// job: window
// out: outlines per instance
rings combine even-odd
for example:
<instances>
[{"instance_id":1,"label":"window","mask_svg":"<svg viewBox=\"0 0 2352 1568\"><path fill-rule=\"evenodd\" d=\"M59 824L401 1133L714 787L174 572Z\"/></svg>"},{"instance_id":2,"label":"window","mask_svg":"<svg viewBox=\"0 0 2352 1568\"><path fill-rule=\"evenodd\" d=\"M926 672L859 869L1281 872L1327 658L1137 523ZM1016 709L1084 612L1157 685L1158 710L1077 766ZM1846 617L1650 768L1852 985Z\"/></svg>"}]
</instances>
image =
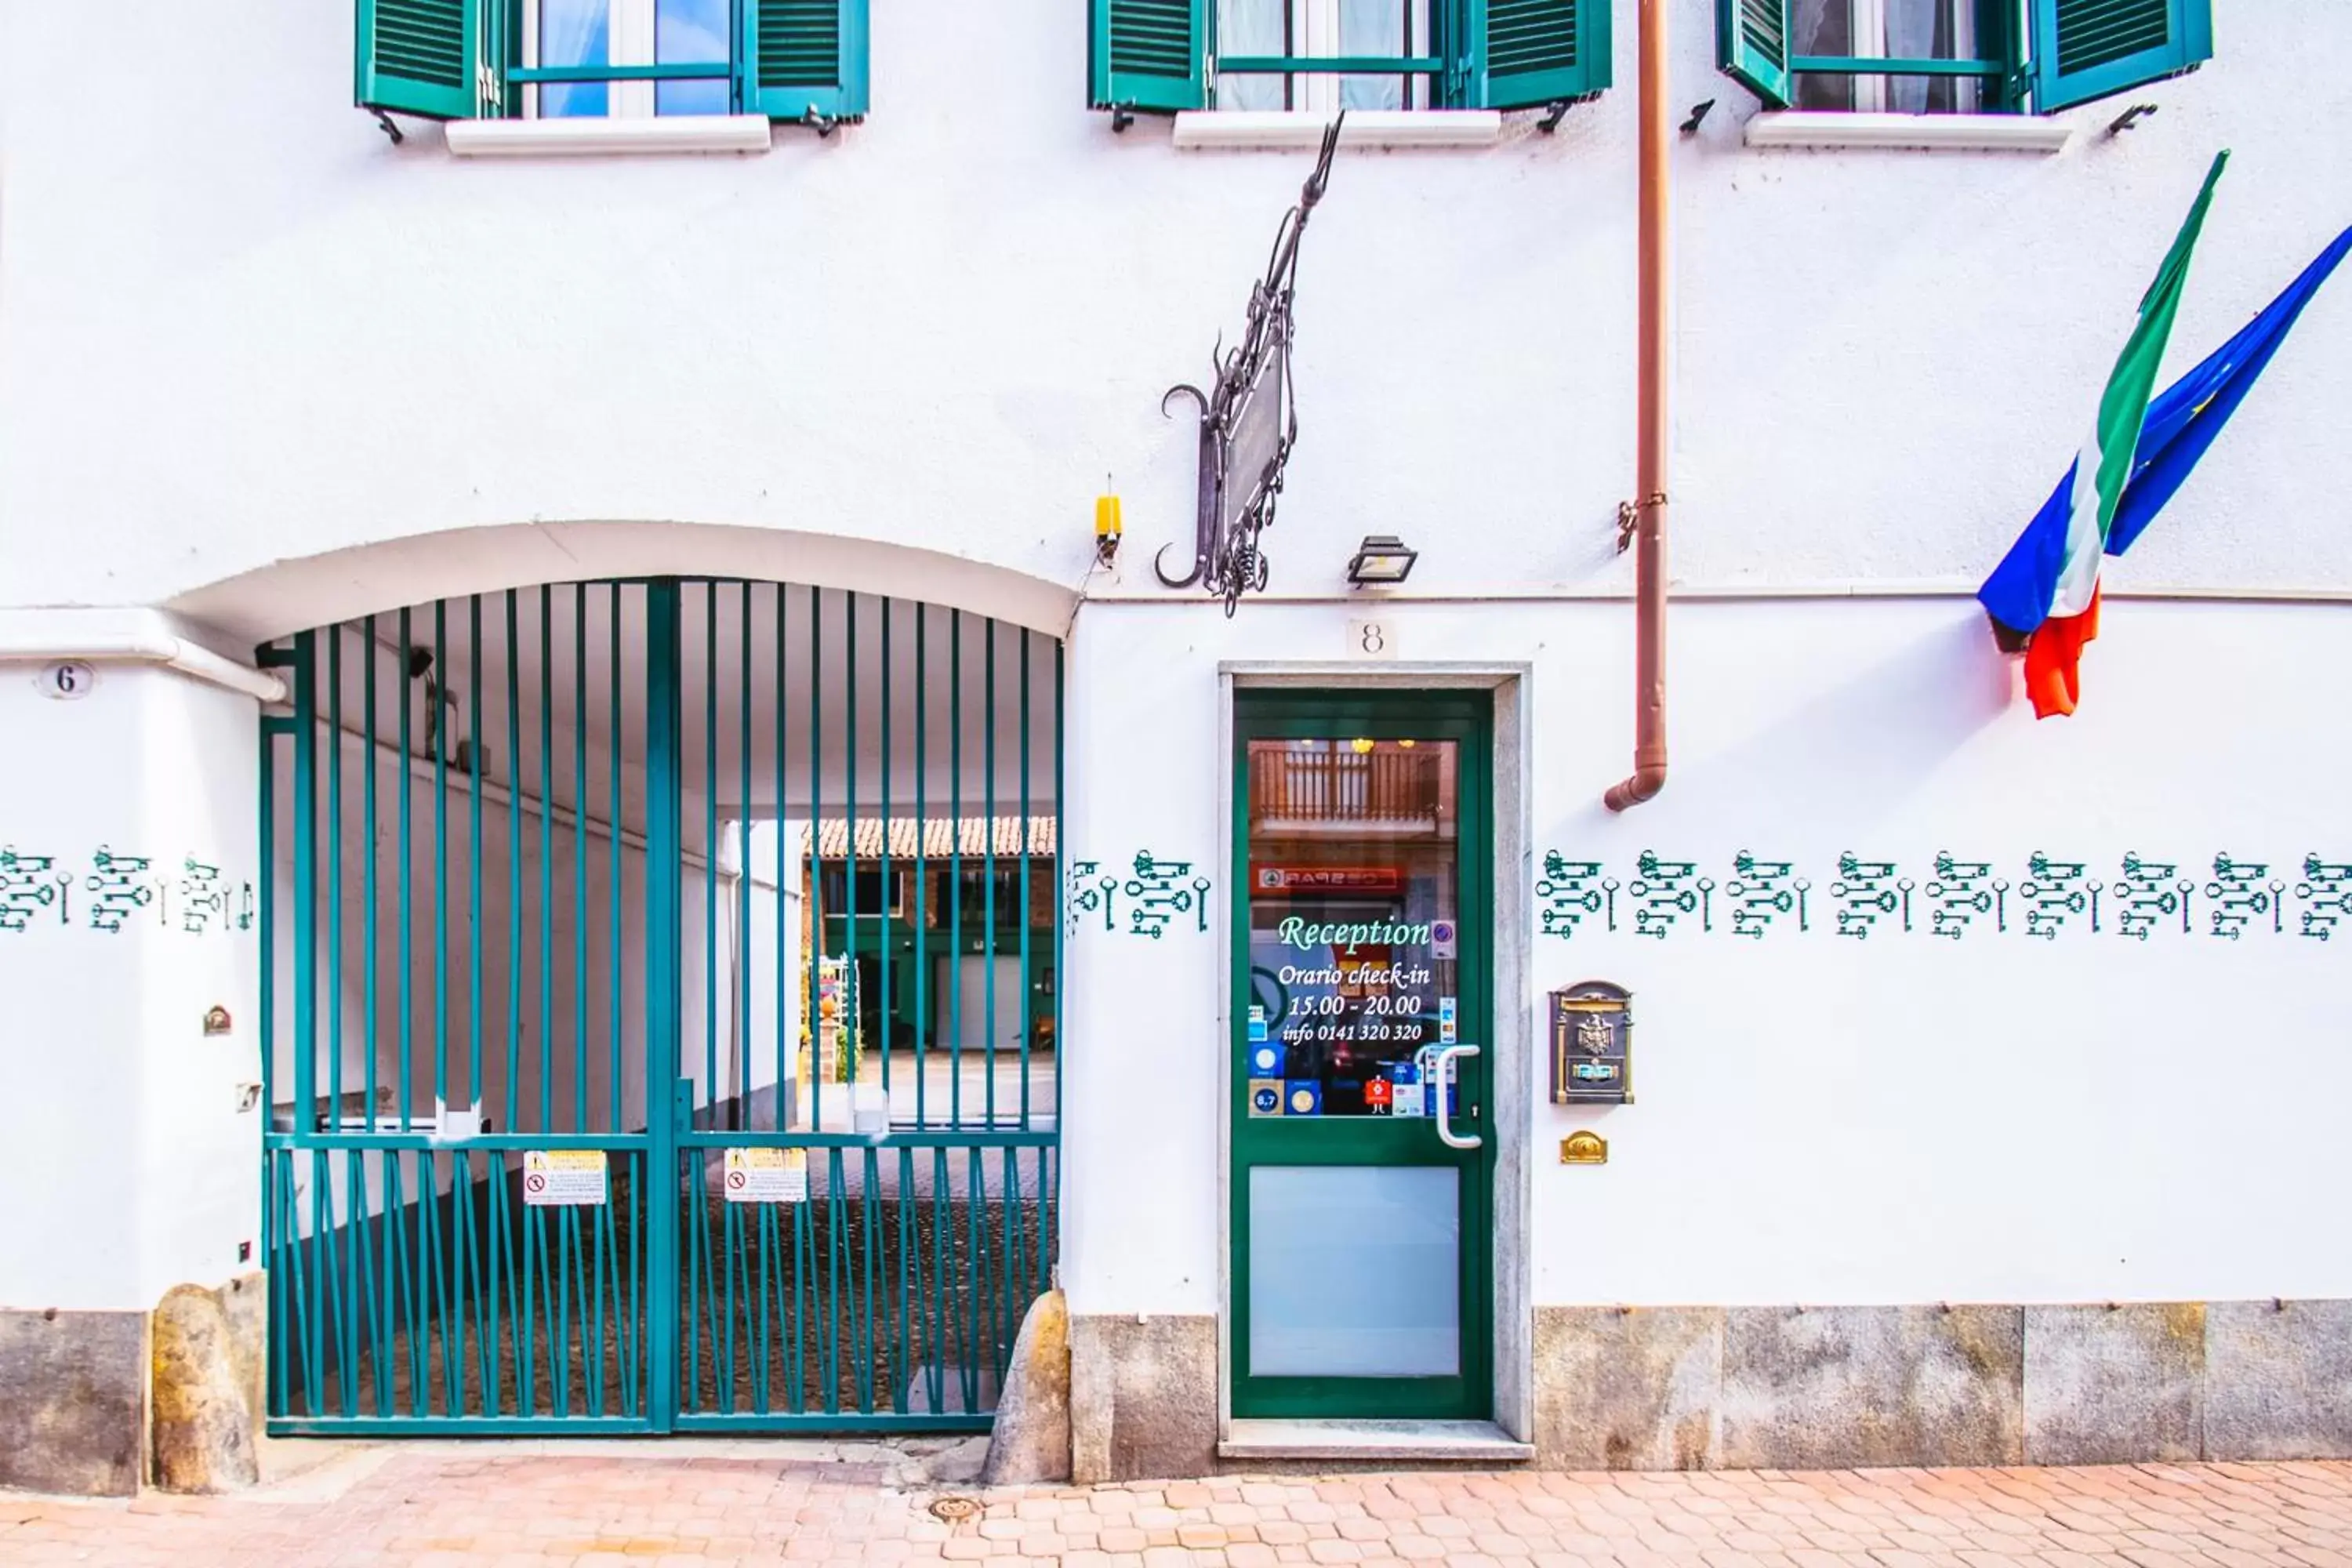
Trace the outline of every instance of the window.
<instances>
[{"instance_id":1,"label":"window","mask_svg":"<svg viewBox=\"0 0 2352 1568\"><path fill-rule=\"evenodd\" d=\"M750 114L824 127L862 117L866 108L866 0L356 0L358 51L357 102L371 110L446 120Z\"/></svg>"},{"instance_id":2,"label":"window","mask_svg":"<svg viewBox=\"0 0 2352 1568\"><path fill-rule=\"evenodd\" d=\"M1797 57L1851 58L1858 62L1891 59L1948 61L1977 61L1979 0L1793 0L1790 7L1791 53ZM1974 112L1988 102L1979 78L1884 73L1836 74L1803 70L1792 61L1792 106L1807 110L1919 112Z\"/></svg>"},{"instance_id":3,"label":"window","mask_svg":"<svg viewBox=\"0 0 2352 1568\"><path fill-rule=\"evenodd\" d=\"M1757 93L1769 108L1924 113L2002 110L2048 113L2193 69L2211 55L2210 0L1718 0L1718 61L1725 70Z\"/></svg>"},{"instance_id":4,"label":"window","mask_svg":"<svg viewBox=\"0 0 2352 1568\"><path fill-rule=\"evenodd\" d=\"M887 910L883 908L885 887L881 868L860 865L856 872L854 912L860 920L885 916L898 918L905 916L909 874L905 868L894 868L888 885L890 895ZM850 886L845 867L835 864L824 867L821 889L823 913L830 919L851 915Z\"/></svg>"},{"instance_id":5,"label":"window","mask_svg":"<svg viewBox=\"0 0 2352 1568\"><path fill-rule=\"evenodd\" d=\"M702 67L710 76L646 80L543 80L525 85L521 112L527 117L551 118L732 113L731 51L728 25L728 0L523 0L523 62L526 68L593 69L617 65L651 65L677 68Z\"/></svg>"},{"instance_id":6,"label":"window","mask_svg":"<svg viewBox=\"0 0 2352 1568\"><path fill-rule=\"evenodd\" d=\"M1216 23L1221 56L1213 101L1219 107L1258 110L1394 110L1429 107L1432 69L1429 0L1221 0ZM1262 73L1236 71L1233 58L1307 57L1398 59L1398 74L1284 71Z\"/></svg>"},{"instance_id":7,"label":"window","mask_svg":"<svg viewBox=\"0 0 2352 1568\"><path fill-rule=\"evenodd\" d=\"M1610 83L1610 0L1092 0L1090 96L1094 106L1124 114L1215 109L1330 110L1527 108L1580 99L1603 90Z\"/></svg>"}]
</instances>

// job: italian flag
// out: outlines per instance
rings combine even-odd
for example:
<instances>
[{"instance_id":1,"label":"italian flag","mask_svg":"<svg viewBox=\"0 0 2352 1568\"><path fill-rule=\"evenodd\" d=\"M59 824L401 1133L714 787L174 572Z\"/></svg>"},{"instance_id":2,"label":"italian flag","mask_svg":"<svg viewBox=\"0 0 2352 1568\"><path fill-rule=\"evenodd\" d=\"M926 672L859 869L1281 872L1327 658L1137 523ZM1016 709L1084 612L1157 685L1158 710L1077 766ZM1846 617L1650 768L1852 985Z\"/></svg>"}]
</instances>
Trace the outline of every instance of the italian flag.
<instances>
[{"instance_id":1,"label":"italian flag","mask_svg":"<svg viewBox=\"0 0 2352 1568\"><path fill-rule=\"evenodd\" d=\"M2075 459L2062 562L2048 616L2032 635L2025 658L2026 690L2038 718L2074 713L2078 697L2080 651L2098 632L2100 565L2119 499L2134 469L2135 453L2185 283L2192 251L2229 153L2218 154L2154 281L2139 303L2137 320L2102 394L2094 427Z\"/></svg>"}]
</instances>

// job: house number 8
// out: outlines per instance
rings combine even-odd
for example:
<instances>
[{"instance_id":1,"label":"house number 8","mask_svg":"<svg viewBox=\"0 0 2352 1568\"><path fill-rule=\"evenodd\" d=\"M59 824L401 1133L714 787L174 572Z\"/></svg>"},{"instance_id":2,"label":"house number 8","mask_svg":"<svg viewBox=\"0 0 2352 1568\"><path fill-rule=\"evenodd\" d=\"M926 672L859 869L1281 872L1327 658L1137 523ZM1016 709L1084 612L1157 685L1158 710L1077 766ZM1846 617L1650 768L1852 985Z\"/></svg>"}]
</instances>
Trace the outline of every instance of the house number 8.
<instances>
[{"instance_id":1,"label":"house number 8","mask_svg":"<svg viewBox=\"0 0 2352 1568\"><path fill-rule=\"evenodd\" d=\"M45 666L38 676L38 683L45 695L56 700L79 700L88 695L95 688L96 671L89 664L78 661L58 661Z\"/></svg>"},{"instance_id":2,"label":"house number 8","mask_svg":"<svg viewBox=\"0 0 2352 1568\"><path fill-rule=\"evenodd\" d=\"M1348 640L1350 657L1371 658L1389 658L1395 657L1395 637L1393 629L1384 622L1376 620L1350 620L1348 624Z\"/></svg>"}]
</instances>

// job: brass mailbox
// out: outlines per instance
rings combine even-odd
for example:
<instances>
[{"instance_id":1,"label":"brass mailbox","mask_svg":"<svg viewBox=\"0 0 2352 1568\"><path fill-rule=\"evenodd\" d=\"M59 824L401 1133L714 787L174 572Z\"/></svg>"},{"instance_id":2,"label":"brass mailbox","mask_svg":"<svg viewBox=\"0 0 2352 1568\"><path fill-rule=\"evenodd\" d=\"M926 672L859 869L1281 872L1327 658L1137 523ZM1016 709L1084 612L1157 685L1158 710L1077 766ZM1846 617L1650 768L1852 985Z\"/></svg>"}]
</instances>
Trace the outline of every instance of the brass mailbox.
<instances>
[{"instance_id":1,"label":"brass mailbox","mask_svg":"<svg viewBox=\"0 0 2352 1568\"><path fill-rule=\"evenodd\" d=\"M1609 982L1589 981L1551 993L1551 1102L1566 1104L1613 1104L1633 1102L1630 1071L1630 992Z\"/></svg>"}]
</instances>

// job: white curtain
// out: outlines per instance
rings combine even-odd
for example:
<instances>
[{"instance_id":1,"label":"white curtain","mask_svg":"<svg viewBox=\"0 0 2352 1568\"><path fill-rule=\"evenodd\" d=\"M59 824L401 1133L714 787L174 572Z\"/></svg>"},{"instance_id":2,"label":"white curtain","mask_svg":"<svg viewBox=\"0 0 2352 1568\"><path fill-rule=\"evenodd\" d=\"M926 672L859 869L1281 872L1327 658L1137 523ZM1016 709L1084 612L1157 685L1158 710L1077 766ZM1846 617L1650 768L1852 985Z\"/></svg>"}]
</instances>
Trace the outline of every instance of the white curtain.
<instances>
[{"instance_id":1,"label":"white curtain","mask_svg":"<svg viewBox=\"0 0 2352 1568\"><path fill-rule=\"evenodd\" d=\"M1278 56L1288 52L1287 10L1291 0L1219 0L1217 47L1219 54ZM1216 103L1220 109L1279 110L1286 107L1285 79L1278 75L1223 75L1218 79Z\"/></svg>"}]
</instances>

